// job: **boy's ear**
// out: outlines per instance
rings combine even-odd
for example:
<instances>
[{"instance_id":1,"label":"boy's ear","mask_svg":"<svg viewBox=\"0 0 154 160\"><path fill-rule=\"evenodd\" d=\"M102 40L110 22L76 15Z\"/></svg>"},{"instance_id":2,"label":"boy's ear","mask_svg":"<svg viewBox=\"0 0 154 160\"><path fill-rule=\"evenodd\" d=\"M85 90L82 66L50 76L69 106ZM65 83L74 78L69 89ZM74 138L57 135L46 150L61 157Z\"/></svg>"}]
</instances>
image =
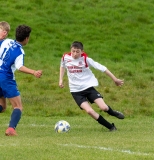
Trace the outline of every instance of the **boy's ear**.
<instances>
[{"instance_id":1,"label":"boy's ear","mask_svg":"<svg viewBox=\"0 0 154 160\"><path fill-rule=\"evenodd\" d=\"M7 31L3 31L5 36L9 35L8 34L8 32Z\"/></svg>"}]
</instances>

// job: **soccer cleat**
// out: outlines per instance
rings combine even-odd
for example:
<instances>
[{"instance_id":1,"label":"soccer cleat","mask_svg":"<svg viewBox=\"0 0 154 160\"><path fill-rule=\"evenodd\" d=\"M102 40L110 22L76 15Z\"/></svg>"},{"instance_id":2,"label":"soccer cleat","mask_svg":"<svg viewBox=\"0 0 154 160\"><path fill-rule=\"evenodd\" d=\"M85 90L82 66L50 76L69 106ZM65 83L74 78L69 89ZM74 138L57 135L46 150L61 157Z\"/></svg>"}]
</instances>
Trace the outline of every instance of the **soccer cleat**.
<instances>
[{"instance_id":1,"label":"soccer cleat","mask_svg":"<svg viewBox=\"0 0 154 160\"><path fill-rule=\"evenodd\" d=\"M118 130L117 129L114 124L113 122L112 125L113 127L110 129L108 130L111 132Z\"/></svg>"},{"instance_id":2,"label":"soccer cleat","mask_svg":"<svg viewBox=\"0 0 154 160\"><path fill-rule=\"evenodd\" d=\"M123 114L124 113L122 113L118 111L114 111L115 115L115 117L119 118L120 119L124 119L125 118Z\"/></svg>"},{"instance_id":3,"label":"soccer cleat","mask_svg":"<svg viewBox=\"0 0 154 160\"><path fill-rule=\"evenodd\" d=\"M6 131L5 134L7 136L17 136L17 134L14 128L9 127Z\"/></svg>"}]
</instances>

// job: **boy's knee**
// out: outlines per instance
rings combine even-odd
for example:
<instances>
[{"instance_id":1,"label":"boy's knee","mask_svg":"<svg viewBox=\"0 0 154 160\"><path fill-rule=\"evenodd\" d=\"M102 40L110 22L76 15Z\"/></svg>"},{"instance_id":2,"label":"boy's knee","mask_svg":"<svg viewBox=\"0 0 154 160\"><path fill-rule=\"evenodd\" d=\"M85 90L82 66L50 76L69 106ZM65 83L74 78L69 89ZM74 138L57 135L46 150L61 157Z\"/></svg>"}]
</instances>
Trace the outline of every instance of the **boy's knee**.
<instances>
[{"instance_id":1,"label":"boy's knee","mask_svg":"<svg viewBox=\"0 0 154 160\"><path fill-rule=\"evenodd\" d=\"M90 109L86 111L89 115L93 115L95 113L93 109Z\"/></svg>"}]
</instances>

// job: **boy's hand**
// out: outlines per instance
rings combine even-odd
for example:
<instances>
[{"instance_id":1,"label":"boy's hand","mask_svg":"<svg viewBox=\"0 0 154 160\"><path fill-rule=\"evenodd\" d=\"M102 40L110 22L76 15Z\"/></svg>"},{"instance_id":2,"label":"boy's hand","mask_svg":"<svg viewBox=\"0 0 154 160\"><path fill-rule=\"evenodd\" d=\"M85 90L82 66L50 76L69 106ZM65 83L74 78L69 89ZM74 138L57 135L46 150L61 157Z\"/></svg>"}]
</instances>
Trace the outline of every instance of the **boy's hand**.
<instances>
[{"instance_id":1,"label":"boy's hand","mask_svg":"<svg viewBox=\"0 0 154 160\"><path fill-rule=\"evenodd\" d=\"M59 82L59 87L62 88L64 87L63 82L61 79Z\"/></svg>"},{"instance_id":2,"label":"boy's hand","mask_svg":"<svg viewBox=\"0 0 154 160\"><path fill-rule=\"evenodd\" d=\"M117 79L114 81L117 86L122 86L124 84L124 80Z\"/></svg>"},{"instance_id":3,"label":"boy's hand","mask_svg":"<svg viewBox=\"0 0 154 160\"><path fill-rule=\"evenodd\" d=\"M33 75L37 78L40 78L42 75L42 70L36 70L38 71L34 71Z\"/></svg>"}]
</instances>

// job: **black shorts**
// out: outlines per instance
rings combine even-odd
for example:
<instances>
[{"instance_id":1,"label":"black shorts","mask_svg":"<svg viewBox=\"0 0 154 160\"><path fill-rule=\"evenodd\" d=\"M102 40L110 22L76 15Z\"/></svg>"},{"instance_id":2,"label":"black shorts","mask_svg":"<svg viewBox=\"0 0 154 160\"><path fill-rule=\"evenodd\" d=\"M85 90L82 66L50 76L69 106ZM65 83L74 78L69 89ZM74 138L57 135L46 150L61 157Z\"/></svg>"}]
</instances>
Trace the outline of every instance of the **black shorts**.
<instances>
[{"instance_id":1,"label":"black shorts","mask_svg":"<svg viewBox=\"0 0 154 160\"><path fill-rule=\"evenodd\" d=\"M93 87L91 87L87 89L79 92L71 92L72 95L74 99L78 105L80 108L80 106L83 102L88 101L91 103L95 103L93 102L98 98L103 98L99 92Z\"/></svg>"}]
</instances>

